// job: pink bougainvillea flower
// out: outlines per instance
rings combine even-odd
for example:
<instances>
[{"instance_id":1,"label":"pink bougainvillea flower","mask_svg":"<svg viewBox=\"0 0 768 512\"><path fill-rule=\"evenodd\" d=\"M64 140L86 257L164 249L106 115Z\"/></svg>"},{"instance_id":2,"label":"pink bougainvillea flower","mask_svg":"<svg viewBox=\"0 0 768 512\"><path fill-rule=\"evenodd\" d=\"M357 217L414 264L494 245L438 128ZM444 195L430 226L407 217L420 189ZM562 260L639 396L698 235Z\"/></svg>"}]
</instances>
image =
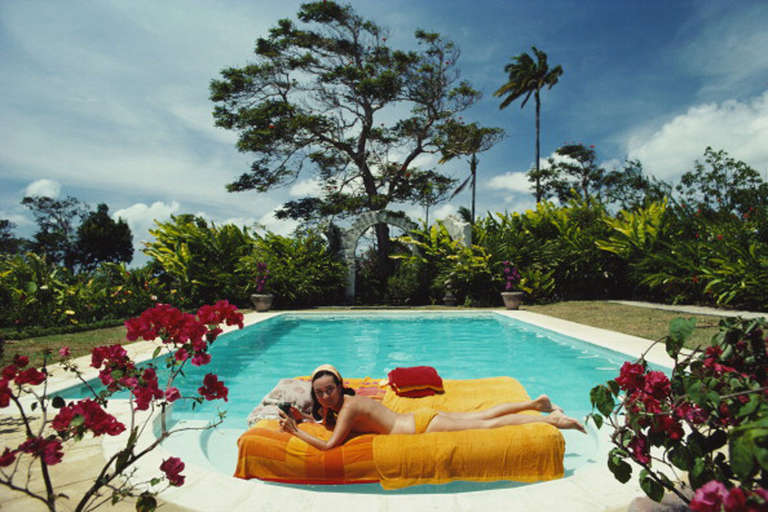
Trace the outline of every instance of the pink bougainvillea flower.
<instances>
[{"instance_id":1,"label":"pink bougainvillea flower","mask_svg":"<svg viewBox=\"0 0 768 512\"><path fill-rule=\"evenodd\" d=\"M12 451L6 447L2 455L0 455L0 467L6 467L10 465L15 461L16 457L16 451Z\"/></svg>"},{"instance_id":2,"label":"pink bougainvillea flower","mask_svg":"<svg viewBox=\"0 0 768 512\"><path fill-rule=\"evenodd\" d=\"M180 348L175 352L174 356L175 360L181 362L186 360L190 357L188 353L184 348Z\"/></svg>"},{"instance_id":3,"label":"pink bougainvillea flower","mask_svg":"<svg viewBox=\"0 0 768 512\"><path fill-rule=\"evenodd\" d=\"M10 404L10 400L12 396L11 390L8 386L9 380L5 378L0 378L0 408L6 407Z\"/></svg>"},{"instance_id":4,"label":"pink bougainvillea flower","mask_svg":"<svg viewBox=\"0 0 768 512\"><path fill-rule=\"evenodd\" d=\"M115 436L123 432L126 427L113 416L105 411L100 404L91 399L85 399L74 403L69 404L59 410L59 412L52 422L52 427L61 434L67 433L74 435L83 433L88 429L96 436L104 434ZM78 416L83 418L82 422L73 427L71 422Z\"/></svg>"},{"instance_id":5,"label":"pink bougainvillea flower","mask_svg":"<svg viewBox=\"0 0 768 512\"><path fill-rule=\"evenodd\" d=\"M630 442L629 447L632 451L632 455L634 459L638 462L642 464L648 464L650 461L650 457L648 451L648 447L646 439L643 437L636 437Z\"/></svg>"},{"instance_id":6,"label":"pink bougainvillea flower","mask_svg":"<svg viewBox=\"0 0 768 512\"><path fill-rule=\"evenodd\" d=\"M191 364L195 366L202 366L208 364L211 360L211 355L205 352L197 352L191 360Z\"/></svg>"},{"instance_id":7,"label":"pink bougainvillea flower","mask_svg":"<svg viewBox=\"0 0 768 512\"><path fill-rule=\"evenodd\" d=\"M726 512L738 512L748 510L746 509L747 495L740 487L733 487L728 493L723 500L723 504Z\"/></svg>"},{"instance_id":8,"label":"pink bougainvillea flower","mask_svg":"<svg viewBox=\"0 0 768 512\"><path fill-rule=\"evenodd\" d=\"M724 484L714 480L712 480L696 490L693 498L689 504L690 509L697 512L720 512L723 500L728 492Z\"/></svg>"},{"instance_id":9,"label":"pink bougainvillea flower","mask_svg":"<svg viewBox=\"0 0 768 512\"><path fill-rule=\"evenodd\" d=\"M657 371L651 371L645 376L644 389L645 392L651 395L655 398L662 400L668 396L671 391L671 385L669 380L664 373Z\"/></svg>"},{"instance_id":10,"label":"pink bougainvillea flower","mask_svg":"<svg viewBox=\"0 0 768 512\"><path fill-rule=\"evenodd\" d=\"M179 486L183 485L186 476L180 475L181 471L185 468L185 464L177 457L170 457L162 462L159 469L164 472L171 486Z\"/></svg>"},{"instance_id":11,"label":"pink bougainvillea flower","mask_svg":"<svg viewBox=\"0 0 768 512\"><path fill-rule=\"evenodd\" d=\"M30 384L34 385L38 385L42 383L46 380L47 375L43 372L40 371L35 368L29 368L18 373L14 380L17 385Z\"/></svg>"},{"instance_id":12,"label":"pink bougainvillea flower","mask_svg":"<svg viewBox=\"0 0 768 512\"><path fill-rule=\"evenodd\" d=\"M228 390L223 382L219 381L216 375L209 373L204 377L203 386L199 387L198 390L199 394L207 400L214 400L222 397L226 401L228 401Z\"/></svg>"},{"instance_id":13,"label":"pink bougainvillea flower","mask_svg":"<svg viewBox=\"0 0 768 512\"><path fill-rule=\"evenodd\" d=\"M14 379L18 372L18 368L13 364L12 364L3 368L2 373L2 378L3 378L9 381Z\"/></svg>"},{"instance_id":14,"label":"pink bougainvillea flower","mask_svg":"<svg viewBox=\"0 0 768 512\"><path fill-rule=\"evenodd\" d=\"M620 388L626 391L633 391L637 389L642 389L645 381L644 373L645 369L641 364L634 364L627 361L622 366L620 370L620 376L615 379Z\"/></svg>"},{"instance_id":15,"label":"pink bougainvillea flower","mask_svg":"<svg viewBox=\"0 0 768 512\"><path fill-rule=\"evenodd\" d=\"M68 346L64 346L60 348L58 352L61 357L66 357L70 356L70 349Z\"/></svg>"},{"instance_id":16,"label":"pink bougainvillea flower","mask_svg":"<svg viewBox=\"0 0 768 512\"><path fill-rule=\"evenodd\" d=\"M165 397L168 402L173 402L181 398L181 395L179 389L175 387L169 387L165 392Z\"/></svg>"},{"instance_id":17,"label":"pink bougainvillea flower","mask_svg":"<svg viewBox=\"0 0 768 512\"><path fill-rule=\"evenodd\" d=\"M31 454L36 457L40 457L48 465L54 465L58 463L62 460L63 456L62 448L60 440L56 439L47 439L37 437L33 438L29 438L19 446L19 451Z\"/></svg>"},{"instance_id":18,"label":"pink bougainvillea flower","mask_svg":"<svg viewBox=\"0 0 768 512\"><path fill-rule=\"evenodd\" d=\"M19 368L24 368L28 363L29 365L29 358L26 356L20 355L18 354L14 356L13 363L15 365Z\"/></svg>"}]
</instances>

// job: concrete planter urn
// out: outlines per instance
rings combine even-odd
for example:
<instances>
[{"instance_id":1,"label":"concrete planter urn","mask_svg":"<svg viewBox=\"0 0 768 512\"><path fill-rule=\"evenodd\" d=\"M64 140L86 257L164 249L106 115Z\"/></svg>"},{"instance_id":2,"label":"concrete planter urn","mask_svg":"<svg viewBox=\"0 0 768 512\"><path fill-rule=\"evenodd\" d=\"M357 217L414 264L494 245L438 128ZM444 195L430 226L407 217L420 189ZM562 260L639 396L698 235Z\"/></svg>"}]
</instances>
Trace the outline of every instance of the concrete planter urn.
<instances>
[{"instance_id":1,"label":"concrete planter urn","mask_svg":"<svg viewBox=\"0 0 768 512\"><path fill-rule=\"evenodd\" d=\"M443 301L445 306L450 306L452 307L457 305L457 299L455 295L454 295L452 291L448 290L443 297Z\"/></svg>"},{"instance_id":2,"label":"concrete planter urn","mask_svg":"<svg viewBox=\"0 0 768 512\"><path fill-rule=\"evenodd\" d=\"M253 305L257 312L266 312L271 308L274 296L273 294L267 294L255 293L250 295L250 299Z\"/></svg>"},{"instance_id":3,"label":"concrete planter urn","mask_svg":"<svg viewBox=\"0 0 768 512\"><path fill-rule=\"evenodd\" d=\"M512 291L508 292L501 292L501 295L504 302L506 309L513 310L517 310L522 302L524 292L520 291Z\"/></svg>"}]
</instances>

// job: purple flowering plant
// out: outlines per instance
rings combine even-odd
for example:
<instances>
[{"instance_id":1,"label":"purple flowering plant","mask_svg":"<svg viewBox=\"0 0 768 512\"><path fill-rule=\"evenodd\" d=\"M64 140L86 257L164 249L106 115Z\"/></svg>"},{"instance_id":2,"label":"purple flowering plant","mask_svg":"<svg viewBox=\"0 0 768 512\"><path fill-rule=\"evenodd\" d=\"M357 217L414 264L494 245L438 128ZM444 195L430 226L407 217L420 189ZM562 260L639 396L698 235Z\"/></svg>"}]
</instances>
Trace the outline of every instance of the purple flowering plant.
<instances>
[{"instance_id":1,"label":"purple flowering plant","mask_svg":"<svg viewBox=\"0 0 768 512\"><path fill-rule=\"evenodd\" d=\"M515 285L521 280L521 276L519 272L517 267L507 260L502 262L503 267L503 271L505 278L506 283L505 286L505 291L511 291L515 289Z\"/></svg>"},{"instance_id":2,"label":"purple flowering plant","mask_svg":"<svg viewBox=\"0 0 768 512\"><path fill-rule=\"evenodd\" d=\"M269 271L267 265L260 261L257 265L256 290L257 293L262 293L266 284L267 280L269 276Z\"/></svg>"}]
</instances>

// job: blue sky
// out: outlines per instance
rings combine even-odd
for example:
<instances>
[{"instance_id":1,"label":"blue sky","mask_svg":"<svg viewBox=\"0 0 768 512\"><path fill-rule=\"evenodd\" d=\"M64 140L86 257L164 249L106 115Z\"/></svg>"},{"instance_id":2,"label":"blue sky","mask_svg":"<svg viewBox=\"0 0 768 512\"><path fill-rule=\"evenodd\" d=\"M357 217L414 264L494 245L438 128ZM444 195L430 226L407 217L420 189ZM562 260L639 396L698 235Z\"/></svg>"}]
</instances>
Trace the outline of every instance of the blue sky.
<instances>
[{"instance_id":1,"label":"blue sky","mask_svg":"<svg viewBox=\"0 0 768 512\"><path fill-rule=\"evenodd\" d=\"M278 233L288 234L296 224L274 219L274 209L316 187L308 174L289 187L264 193L227 193L223 187L246 170L252 158L235 150L236 135L213 126L207 85L226 66L242 66L252 58L253 43L281 18L295 18L300 1L74 0L68 2L28 0L0 4L0 217L14 221L17 235L30 236L36 228L28 211L19 204L24 195L74 196L92 205L107 203L113 216L122 216L132 228L138 249L154 219L165 220L172 214L197 213L220 223L258 224ZM673 184L710 145L744 161L768 176L768 1L622 1L550 0L546 1L362 0L352 2L356 11L389 29L392 47L413 49L416 28L439 32L461 47L461 74L485 95L463 118L507 130L507 138L479 158L478 211L522 211L534 205L524 172L534 164L534 102L521 109L517 101L502 111L492 93L505 81L504 66L513 57L534 45L548 53L550 64L564 67L562 79L554 88L543 92L541 153L544 160L565 142L595 145L599 160L610 169L628 157L640 159L648 172ZM433 214L441 218L470 203L468 191L436 207ZM457 160L445 170L462 179L469 167ZM414 219L424 216L419 207L404 207ZM423 158L424 167L436 163Z\"/></svg>"}]
</instances>

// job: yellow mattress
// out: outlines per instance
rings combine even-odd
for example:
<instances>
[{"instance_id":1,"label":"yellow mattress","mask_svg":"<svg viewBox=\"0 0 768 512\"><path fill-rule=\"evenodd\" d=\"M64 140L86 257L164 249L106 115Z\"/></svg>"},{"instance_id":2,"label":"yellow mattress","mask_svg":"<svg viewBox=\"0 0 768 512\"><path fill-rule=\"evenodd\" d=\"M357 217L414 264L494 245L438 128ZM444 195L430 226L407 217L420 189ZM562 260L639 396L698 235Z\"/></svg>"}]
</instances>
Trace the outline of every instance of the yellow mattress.
<instances>
[{"instance_id":1,"label":"yellow mattress","mask_svg":"<svg viewBox=\"0 0 768 512\"><path fill-rule=\"evenodd\" d=\"M563 476L564 439L559 430L551 425L538 423L492 429L400 435L359 435L330 450L322 451L291 435L280 431L277 420L262 420L242 435L238 441L239 454L235 476L241 478L253 478L290 483L327 484L379 482L386 490L421 484L437 484L457 480L485 482L503 480L530 482L556 479ZM421 398L402 398L390 390L378 393L372 392L373 379L345 379L345 385L381 401L396 412L407 413L423 407L446 411L466 411L481 410L501 403L529 400L528 394L518 382L510 376L468 380L444 380L445 393ZM331 434L320 424L301 423L298 427L325 440ZM524 414L540 414L534 410Z\"/></svg>"}]
</instances>

